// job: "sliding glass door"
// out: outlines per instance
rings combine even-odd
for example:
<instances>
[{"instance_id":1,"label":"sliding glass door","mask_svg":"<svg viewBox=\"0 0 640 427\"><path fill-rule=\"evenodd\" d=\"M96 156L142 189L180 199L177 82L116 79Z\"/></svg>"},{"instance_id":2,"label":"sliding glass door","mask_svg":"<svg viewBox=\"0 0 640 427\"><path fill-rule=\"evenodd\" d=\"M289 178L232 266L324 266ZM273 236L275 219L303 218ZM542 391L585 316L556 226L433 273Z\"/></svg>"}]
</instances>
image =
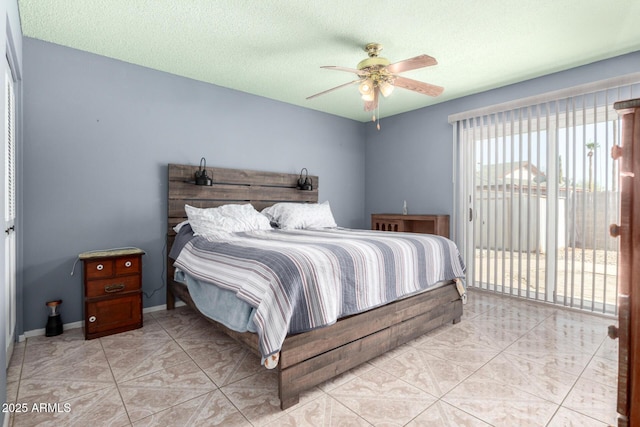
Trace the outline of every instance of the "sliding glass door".
<instances>
[{"instance_id":1,"label":"sliding glass door","mask_svg":"<svg viewBox=\"0 0 640 427\"><path fill-rule=\"evenodd\" d=\"M468 285L491 291L608 314L616 314L618 241L609 235L609 225L618 222L619 210L618 172L617 163L610 156L612 147L619 142L618 116L611 107L614 102L630 94L631 86L625 89L604 90L466 118L454 122L457 148L456 164L460 179L457 184L456 217L463 221L458 227L457 243L461 245L468 268L467 277Z\"/></svg>"}]
</instances>

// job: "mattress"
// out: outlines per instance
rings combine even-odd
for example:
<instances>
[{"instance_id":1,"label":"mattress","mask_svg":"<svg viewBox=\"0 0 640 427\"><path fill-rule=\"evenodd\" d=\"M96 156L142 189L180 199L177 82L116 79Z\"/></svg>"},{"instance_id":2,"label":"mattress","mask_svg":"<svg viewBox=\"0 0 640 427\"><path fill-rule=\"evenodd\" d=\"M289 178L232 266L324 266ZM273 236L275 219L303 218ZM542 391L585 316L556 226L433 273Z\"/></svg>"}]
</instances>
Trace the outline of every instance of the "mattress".
<instances>
[{"instance_id":1,"label":"mattress","mask_svg":"<svg viewBox=\"0 0 640 427\"><path fill-rule=\"evenodd\" d=\"M268 357L279 352L285 337L289 334L304 332L332 324L342 317L362 312L435 287L441 282L464 277L465 266L453 241L440 236L408 233L396 233L338 228L312 230L264 230L229 234L212 239L199 236L183 238L174 264L178 271L176 278L186 283L196 306L204 314L232 329L242 332L255 331L259 338L259 346L263 361Z\"/></svg>"}]
</instances>

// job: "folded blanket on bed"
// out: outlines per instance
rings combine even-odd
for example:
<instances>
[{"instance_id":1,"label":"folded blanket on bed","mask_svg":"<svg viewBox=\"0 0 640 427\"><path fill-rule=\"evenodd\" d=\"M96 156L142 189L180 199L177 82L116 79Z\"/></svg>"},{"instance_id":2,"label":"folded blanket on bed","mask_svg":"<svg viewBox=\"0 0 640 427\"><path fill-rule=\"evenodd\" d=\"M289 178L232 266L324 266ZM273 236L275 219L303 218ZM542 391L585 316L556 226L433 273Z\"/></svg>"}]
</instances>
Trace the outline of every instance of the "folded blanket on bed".
<instances>
[{"instance_id":1,"label":"folded blanket on bed","mask_svg":"<svg viewBox=\"0 0 640 427\"><path fill-rule=\"evenodd\" d=\"M264 230L231 234L212 240L197 235L186 244L175 261L175 266L196 280L215 285L233 292L240 299L256 309L253 318L258 335L263 360L279 351L287 334L304 332L334 323L338 318L364 311L425 290L442 281L464 277L464 264L454 243L443 237L432 235L344 229L312 230ZM204 303L194 300L196 305Z\"/></svg>"}]
</instances>

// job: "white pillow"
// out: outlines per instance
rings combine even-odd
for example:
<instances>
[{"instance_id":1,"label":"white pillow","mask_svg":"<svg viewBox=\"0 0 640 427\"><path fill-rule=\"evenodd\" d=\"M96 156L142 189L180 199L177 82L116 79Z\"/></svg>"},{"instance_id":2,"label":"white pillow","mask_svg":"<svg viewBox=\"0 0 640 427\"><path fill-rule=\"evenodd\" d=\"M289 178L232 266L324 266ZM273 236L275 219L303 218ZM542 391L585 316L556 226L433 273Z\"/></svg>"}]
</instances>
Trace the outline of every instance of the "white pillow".
<instances>
[{"instance_id":1,"label":"white pillow","mask_svg":"<svg viewBox=\"0 0 640 427\"><path fill-rule=\"evenodd\" d=\"M221 232L240 232L247 231L272 229L268 218L255 210L251 204L234 205L226 205L216 208L197 208L189 205L185 205L185 210L187 214L189 222L193 230L195 235L208 235L217 234Z\"/></svg>"},{"instance_id":2,"label":"white pillow","mask_svg":"<svg viewBox=\"0 0 640 427\"><path fill-rule=\"evenodd\" d=\"M188 222L190 221L186 220L181 222L172 228L177 233L179 233L182 228L183 227L188 224L190 223Z\"/></svg>"},{"instance_id":3,"label":"white pillow","mask_svg":"<svg viewBox=\"0 0 640 427\"><path fill-rule=\"evenodd\" d=\"M270 220L278 224L280 229L298 229L317 228L338 227L332 214L329 203L330 202L326 201L322 204L300 203L292 203L286 202L278 203L262 210L262 213L267 216Z\"/></svg>"}]
</instances>

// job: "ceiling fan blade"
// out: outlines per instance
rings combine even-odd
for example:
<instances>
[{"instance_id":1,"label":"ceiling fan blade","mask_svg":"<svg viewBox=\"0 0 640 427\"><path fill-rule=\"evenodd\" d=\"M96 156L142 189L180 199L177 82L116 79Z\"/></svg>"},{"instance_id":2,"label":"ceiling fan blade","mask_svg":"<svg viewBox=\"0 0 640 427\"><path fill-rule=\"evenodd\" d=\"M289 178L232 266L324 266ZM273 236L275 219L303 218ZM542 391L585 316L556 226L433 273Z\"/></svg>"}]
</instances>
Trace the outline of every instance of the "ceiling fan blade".
<instances>
[{"instance_id":1,"label":"ceiling fan blade","mask_svg":"<svg viewBox=\"0 0 640 427\"><path fill-rule=\"evenodd\" d=\"M394 76L392 84L395 86L414 91L427 95L435 97L439 95L444 91L443 87L430 84L407 78L399 76Z\"/></svg>"},{"instance_id":2,"label":"ceiling fan blade","mask_svg":"<svg viewBox=\"0 0 640 427\"><path fill-rule=\"evenodd\" d=\"M423 54L418 56L391 64L386 67L387 71L393 74L434 65L437 65L437 60L431 56Z\"/></svg>"},{"instance_id":3,"label":"ceiling fan blade","mask_svg":"<svg viewBox=\"0 0 640 427\"><path fill-rule=\"evenodd\" d=\"M353 81L345 83L340 85L313 95L306 98L307 100L312 99L325 94L344 87L351 85L355 83L361 82L362 79L358 79Z\"/></svg>"},{"instance_id":4,"label":"ceiling fan blade","mask_svg":"<svg viewBox=\"0 0 640 427\"><path fill-rule=\"evenodd\" d=\"M374 99L371 101L365 101L364 106L364 110L368 112L370 111L374 111L378 106L379 96L379 89L376 87L374 90Z\"/></svg>"},{"instance_id":5,"label":"ceiling fan blade","mask_svg":"<svg viewBox=\"0 0 640 427\"><path fill-rule=\"evenodd\" d=\"M367 73L361 70L346 67L336 66L321 66L320 68L335 70L340 71L344 71L354 73L360 76L365 76Z\"/></svg>"}]
</instances>

